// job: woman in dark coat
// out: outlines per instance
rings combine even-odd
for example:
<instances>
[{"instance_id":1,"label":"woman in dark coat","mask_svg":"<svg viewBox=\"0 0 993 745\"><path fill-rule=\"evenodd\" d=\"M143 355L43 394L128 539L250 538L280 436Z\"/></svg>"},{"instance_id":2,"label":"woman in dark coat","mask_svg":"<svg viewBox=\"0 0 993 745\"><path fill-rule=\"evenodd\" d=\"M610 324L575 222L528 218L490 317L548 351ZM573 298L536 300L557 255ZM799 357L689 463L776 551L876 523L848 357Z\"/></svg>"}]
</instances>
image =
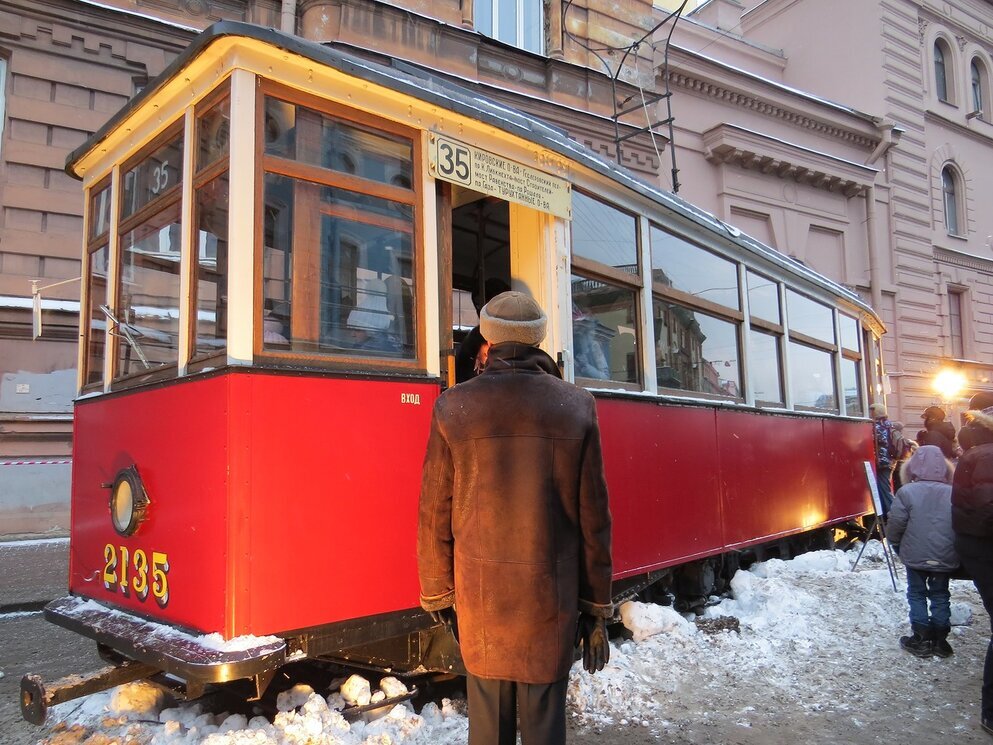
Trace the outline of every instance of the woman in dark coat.
<instances>
[{"instance_id":1,"label":"woman in dark coat","mask_svg":"<svg viewBox=\"0 0 993 745\"><path fill-rule=\"evenodd\" d=\"M988 394L977 394L970 403L970 411L965 415L969 422L963 429L961 440L968 448L960 458L954 474L952 496L952 520L956 538L955 547L965 569L973 579L988 613L993 618L993 401ZM981 700L981 723L984 730L993 736L993 636L986 653Z\"/></svg>"}]
</instances>

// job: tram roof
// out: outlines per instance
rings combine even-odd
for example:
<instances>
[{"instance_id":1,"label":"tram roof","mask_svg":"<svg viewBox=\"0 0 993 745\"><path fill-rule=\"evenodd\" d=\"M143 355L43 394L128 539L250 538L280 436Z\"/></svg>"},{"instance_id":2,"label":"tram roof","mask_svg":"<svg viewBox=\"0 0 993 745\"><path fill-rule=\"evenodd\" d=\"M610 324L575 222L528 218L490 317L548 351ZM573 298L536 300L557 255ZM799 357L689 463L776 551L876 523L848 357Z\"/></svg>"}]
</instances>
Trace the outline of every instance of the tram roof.
<instances>
[{"instance_id":1,"label":"tram roof","mask_svg":"<svg viewBox=\"0 0 993 745\"><path fill-rule=\"evenodd\" d=\"M858 306L883 328L881 319L856 293L753 238L674 194L652 186L621 166L603 158L559 129L536 117L501 103L411 64L396 60L393 68L338 49L269 28L237 21L221 21L212 25L199 34L179 56L84 143L67 155L65 171L72 177L80 178L75 169L76 164L100 144L127 118L213 43L225 37L243 37L268 44L355 77L470 117L525 139L574 161L659 204L687 220L722 236L746 250Z\"/></svg>"}]
</instances>

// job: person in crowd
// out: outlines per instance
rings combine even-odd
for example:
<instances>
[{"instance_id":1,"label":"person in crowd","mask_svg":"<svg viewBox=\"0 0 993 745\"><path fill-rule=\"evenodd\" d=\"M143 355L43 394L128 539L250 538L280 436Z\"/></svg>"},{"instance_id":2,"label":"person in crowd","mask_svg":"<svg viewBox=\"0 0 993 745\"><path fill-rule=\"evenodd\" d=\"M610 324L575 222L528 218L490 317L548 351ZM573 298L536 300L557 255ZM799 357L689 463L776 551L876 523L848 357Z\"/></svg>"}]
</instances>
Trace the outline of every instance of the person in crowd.
<instances>
[{"instance_id":1,"label":"person in crowd","mask_svg":"<svg viewBox=\"0 0 993 745\"><path fill-rule=\"evenodd\" d=\"M946 458L953 458L957 456L956 434L954 426L946 420L946 413L940 406L928 406L921 415L924 422L924 429L918 431L916 439L919 445L934 445L939 447Z\"/></svg>"},{"instance_id":2,"label":"person in crowd","mask_svg":"<svg viewBox=\"0 0 993 745\"><path fill-rule=\"evenodd\" d=\"M896 453L892 433L892 425L890 421L884 403L874 403L869 406L873 422L875 443L876 471L877 484L882 510L881 517L886 518L892 502L892 492L891 479L893 463L896 457Z\"/></svg>"},{"instance_id":3,"label":"person in crowd","mask_svg":"<svg viewBox=\"0 0 993 745\"><path fill-rule=\"evenodd\" d=\"M901 472L902 466L910 458L917 446L916 443L906 438L904 434L904 423L895 420L892 424L892 435L895 454L895 459L892 468L892 491L895 494L903 484Z\"/></svg>"},{"instance_id":4,"label":"person in crowd","mask_svg":"<svg viewBox=\"0 0 993 745\"><path fill-rule=\"evenodd\" d=\"M955 534L955 547L966 571L973 579L988 614L993 618L993 394L983 392L972 397L961 437L961 444L965 449L957 464L954 476L951 500L952 506L952 522ZM988 734L993 735L993 634L986 653L981 696L981 726Z\"/></svg>"},{"instance_id":5,"label":"person in crowd","mask_svg":"<svg viewBox=\"0 0 993 745\"><path fill-rule=\"evenodd\" d=\"M947 639L950 629L950 573L959 566L959 559L955 551L951 517L952 465L937 446L925 445L920 447L902 467L904 485L896 492L888 517L887 532L891 541L899 546L899 555L907 570L907 595L912 635L900 637L900 647L919 657L936 656L946 658L954 653Z\"/></svg>"},{"instance_id":6,"label":"person in crowd","mask_svg":"<svg viewBox=\"0 0 993 745\"><path fill-rule=\"evenodd\" d=\"M435 404L424 466L420 503L417 552L421 606L439 622L458 628L467 681L470 744L503 745L516 742L518 712L523 743L562 745L566 738L565 692L576 644L583 646L583 666L591 673L601 670L610 657L606 623L614 614L611 596L611 522L594 396L546 371L551 358L537 347L546 334L546 315L533 299L521 292L505 292L492 299L481 311L481 333L492 344L483 374L443 392Z\"/></svg>"},{"instance_id":7,"label":"person in crowd","mask_svg":"<svg viewBox=\"0 0 993 745\"><path fill-rule=\"evenodd\" d=\"M467 335L457 349L455 363L457 383L465 382L479 374L485 366L488 354L489 342L484 339L478 324ZM481 298L478 292L472 292L472 300L478 315L484 304L497 295L510 289L509 285L503 280L498 278L489 278L484 285L484 294Z\"/></svg>"}]
</instances>

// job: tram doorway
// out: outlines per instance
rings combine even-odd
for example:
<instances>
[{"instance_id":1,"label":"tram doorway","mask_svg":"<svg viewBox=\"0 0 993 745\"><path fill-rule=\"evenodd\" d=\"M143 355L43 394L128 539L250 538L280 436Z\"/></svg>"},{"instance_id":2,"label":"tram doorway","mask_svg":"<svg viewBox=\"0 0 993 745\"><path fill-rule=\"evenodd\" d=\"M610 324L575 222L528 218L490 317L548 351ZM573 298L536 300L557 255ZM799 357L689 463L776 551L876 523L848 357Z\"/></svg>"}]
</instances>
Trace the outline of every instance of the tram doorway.
<instances>
[{"instance_id":1,"label":"tram doorway","mask_svg":"<svg viewBox=\"0 0 993 745\"><path fill-rule=\"evenodd\" d=\"M451 252L453 306L452 311L452 331L456 357L456 381L460 382L472 376L472 365L478 345L477 334L470 333L479 323L479 311L488 299L512 287L511 254L510 206L506 201L465 189L455 188L452 193Z\"/></svg>"}]
</instances>

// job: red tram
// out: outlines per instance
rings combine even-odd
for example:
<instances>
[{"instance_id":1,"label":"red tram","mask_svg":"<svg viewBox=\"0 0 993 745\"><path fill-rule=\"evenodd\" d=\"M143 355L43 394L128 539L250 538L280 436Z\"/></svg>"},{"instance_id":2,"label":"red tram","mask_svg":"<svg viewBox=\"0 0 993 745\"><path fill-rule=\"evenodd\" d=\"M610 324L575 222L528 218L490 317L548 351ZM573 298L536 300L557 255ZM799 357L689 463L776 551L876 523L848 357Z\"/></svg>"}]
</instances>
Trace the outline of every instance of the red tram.
<instances>
[{"instance_id":1,"label":"red tram","mask_svg":"<svg viewBox=\"0 0 993 745\"><path fill-rule=\"evenodd\" d=\"M220 23L203 33L165 72L68 159L67 171L84 182L86 203L79 385L75 423L69 594L47 606L47 619L93 638L115 666L92 676L47 685L34 675L21 682L24 717L40 723L50 704L137 678L167 678L195 697L208 685L244 678L260 696L278 668L290 660L322 658L402 671L459 669L458 651L418 608L415 543L419 480L432 403L454 379L454 348L476 319L473 304L490 280L530 291L550 315L545 349L560 361L565 377L596 393L614 520L615 596L629 597L682 567L690 578L709 558L837 527L871 510L863 462L873 460L867 401L881 383L878 318L856 295L666 192L648 186L539 121L409 67L385 67L299 38L244 24Z\"/></svg>"}]
</instances>

